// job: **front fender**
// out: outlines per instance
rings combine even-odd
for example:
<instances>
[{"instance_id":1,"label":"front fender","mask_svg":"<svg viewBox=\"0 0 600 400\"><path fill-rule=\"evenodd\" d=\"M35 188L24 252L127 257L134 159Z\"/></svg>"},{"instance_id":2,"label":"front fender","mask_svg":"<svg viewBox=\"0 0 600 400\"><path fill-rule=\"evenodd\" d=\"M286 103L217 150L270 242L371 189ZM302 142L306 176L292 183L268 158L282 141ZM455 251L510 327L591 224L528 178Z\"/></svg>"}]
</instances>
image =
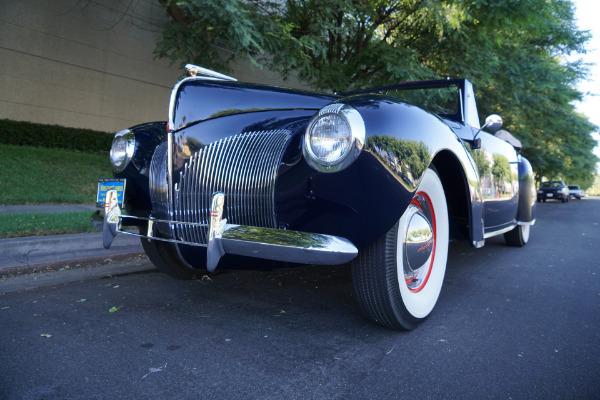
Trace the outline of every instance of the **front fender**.
<instances>
[{"instance_id":1,"label":"front fender","mask_svg":"<svg viewBox=\"0 0 600 400\"><path fill-rule=\"evenodd\" d=\"M463 142L449 125L438 117L418 107L383 96L372 96L340 100L349 103L359 110L365 121L367 134L365 150L377 158L388 170L398 184L403 186L409 192L409 198L397 199L396 221L400 217L408 205L422 179L424 172L430 165L434 164L443 183L450 215L468 229L468 236L472 244L477 245L483 241L483 198L481 193L480 180L473 158Z\"/></svg>"},{"instance_id":2,"label":"front fender","mask_svg":"<svg viewBox=\"0 0 600 400\"><path fill-rule=\"evenodd\" d=\"M296 229L307 229L347 237L361 249L383 235L397 222L408 206L426 170L438 156L443 153L442 161L454 159L459 167L451 182L459 182L459 187L444 185L448 196L455 197L458 190L465 204L456 205L455 209L462 207L470 228L470 238L474 244L483 240L482 208L478 176L471 158L463 143L449 126L437 117L415 106L381 95L366 95L343 98L339 102L350 105L359 111L365 123L366 134L365 147L355 162L345 170L335 173L313 173L307 180L307 196L315 206L307 204L305 211L314 211L297 213L305 218L310 215L314 221L303 221L307 226L292 225Z\"/></svg>"},{"instance_id":3,"label":"front fender","mask_svg":"<svg viewBox=\"0 0 600 400\"><path fill-rule=\"evenodd\" d=\"M126 178L127 182L125 196L125 207L129 215L148 217L148 212L151 208L151 203L149 193L149 176L150 162L155 149L162 142L166 140L166 122L151 122L133 126L127 130L133 132L135 139L135 149L131 161L122 172L115 174L115 178Z\"/></svg>"}]
</instances>

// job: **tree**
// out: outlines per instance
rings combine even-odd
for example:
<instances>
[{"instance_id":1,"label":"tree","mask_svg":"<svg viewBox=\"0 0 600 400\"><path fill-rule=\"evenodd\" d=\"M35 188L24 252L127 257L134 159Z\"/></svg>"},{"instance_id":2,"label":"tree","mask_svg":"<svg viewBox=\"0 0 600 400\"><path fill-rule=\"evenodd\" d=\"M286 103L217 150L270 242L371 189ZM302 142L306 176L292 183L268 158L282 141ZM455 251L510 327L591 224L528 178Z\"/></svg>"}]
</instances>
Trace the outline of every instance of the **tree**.
<instances>
[{"instance_id":1,"label":"tree","mask_svg":"<svg viewBox=\"0 0 600 400\"><path fill-rule=\"evenodd\" d=\"M162 40L157 44L156 55L176 61L191 62L226 72L231 61L249 57L254 65L279 72L284 78L293 74L316 90L340 91L412 80L451 77L469 78L476 88L481 121L492 112L503 115L506 127L523 142L523 153L532 163L538 179L559 175L570 181L592 182L597 157L591 152L596 142L589 136L597 127L575 111L572 102L582 97L574 85L587 75L586 64L566 61L568 56L583 53L590 34L575 27L572 0L290 0L284 1L234 0L159 0L173 19L165 28Z\"/></svg>"},{"instance_id":2,"label":"tree","mask_svg":"<svg viewBox=\"0 0 600 400\"><path fill-rule=\"evenodd\" d=\"M158 0L173 20L165 25L162 36L157 45L154 53L159 58L169 58L173 62L180 62L184 64L190 62L225 72L229 71L231 62L249 57L255 65L262 67L254 57L265 54L265 48L272 50L278 34L285 27L278 14L270 11L272 5L269 1L219 0L208 1L202 0ZM289 34L285 40L295 40Z\"/></svg>"}]
</instances>

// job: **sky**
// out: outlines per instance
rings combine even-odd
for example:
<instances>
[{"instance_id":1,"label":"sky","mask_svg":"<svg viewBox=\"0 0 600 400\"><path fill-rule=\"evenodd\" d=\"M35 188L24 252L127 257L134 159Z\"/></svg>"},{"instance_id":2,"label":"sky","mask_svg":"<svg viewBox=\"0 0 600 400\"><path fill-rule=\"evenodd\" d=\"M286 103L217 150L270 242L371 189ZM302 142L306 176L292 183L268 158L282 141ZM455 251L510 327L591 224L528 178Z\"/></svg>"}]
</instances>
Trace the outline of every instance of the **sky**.
<instances>
[{"instance_id":1,"label":"sky","mask_svg":"<svg viewBox=\"0 0 600 400\"><path fill-rule=\"evenodd\" d=\"M600 127L600 22L598 17L600 16L600 2L597 0L574 0L573 3L576 8L576 16L578 25L581 30L590 30L592 37L587 46L589 52L582 57L586 62L595 64L590 69L591 73L588 80L580 83L579 88L584 93L591 93L584 97L582 102L576 104L577 109L586 115L591 122ZM600 140L600 132L596 132L592 135L596 140ZM600 146L595 147L595 154L600 157Z\"/></svg>"}]
</instances>

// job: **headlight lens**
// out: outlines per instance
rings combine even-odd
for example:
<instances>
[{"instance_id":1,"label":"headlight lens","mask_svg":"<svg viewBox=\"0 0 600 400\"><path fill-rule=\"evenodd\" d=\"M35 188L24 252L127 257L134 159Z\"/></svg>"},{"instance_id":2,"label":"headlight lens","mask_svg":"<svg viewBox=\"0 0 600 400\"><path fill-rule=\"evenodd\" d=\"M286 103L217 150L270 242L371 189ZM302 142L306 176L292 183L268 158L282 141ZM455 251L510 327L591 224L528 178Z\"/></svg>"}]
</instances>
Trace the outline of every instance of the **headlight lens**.
<instances>
[{"instance_id":1,"label":"headlight lens","mask_svg":"<svg viewBox=\"0 0 600 400\"><path fill-rule=\"evenodd\" d=\"M313 168L323 172L333 172L342 170L352 163L358 156L364 144L365 132L364 122L357 110L350 106L343 104L333 104L323 108L310 123L306 131L303 149L306 160Z\"/></svg>"},{"instance_id":2,"label":"headlight lens","mask_svg":"<svg viewBox=\"0 0 600 400\"><path fill-rule=\"evenodd\" d=\"M110 151L110 159L112 166L114 172L118 173L124 170L132 158L135 147L135 138L133 132L129 130L124 130L115 134Z\"/></svg>"},{"instance_id":3,"label":"headlight lens","mask_svg":"<svg viewBox=\"0 0 600 400\"><path fill-rule=\"evenodd\" d=\"M350 147L352 138L352 131L347 121L339 115L335 114L327 114L316 120L309 133L310 146L309 146L316 158L326 164L334 164L340 160L346 154Z\"/></svg>"}]
</instances>

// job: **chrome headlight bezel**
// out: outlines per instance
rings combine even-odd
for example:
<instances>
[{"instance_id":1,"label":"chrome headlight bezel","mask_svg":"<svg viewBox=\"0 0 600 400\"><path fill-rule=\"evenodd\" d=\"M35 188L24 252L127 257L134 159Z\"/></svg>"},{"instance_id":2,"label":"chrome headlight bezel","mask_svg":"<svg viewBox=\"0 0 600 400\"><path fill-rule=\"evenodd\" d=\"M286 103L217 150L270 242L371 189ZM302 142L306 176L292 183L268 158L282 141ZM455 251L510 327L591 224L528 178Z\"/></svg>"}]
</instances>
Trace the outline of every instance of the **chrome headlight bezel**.
<instances>
[{"instance_id":1,"label":"chrome headlight bezel","mask_svg":"<svg viewBox=\"0 0 600 400\"><path fill-rule=\"evenodd\" d=\"M305 133L303 143L303 150L304 158L311 167L321 172L337 172L344 169L354 162L359 155L364 145L366 132L364 121L358 111L351 106L341 103L335 103L324 107L317 114L310 122ZM335 158L330 160L327 156L319 156L317 151L313 147L313 138L316 133L315 131L324 120L332 116L346 125L349 131L345 140L345 148L338 149L339 155Z\"/></svg>"},{"instance_id":2,"label":"chrome headlight bezel","mask_svg":"<svg viewBox=\"0 0 600 400\"><path fill-rule=\"evenodd\" d=\"M113 171L116 173L122 172L127 167L133 156L135 148L135 135L132 130L126 129L115 134L112 143L110 153L110 160Z\"/></svg>"}]
</instances>

